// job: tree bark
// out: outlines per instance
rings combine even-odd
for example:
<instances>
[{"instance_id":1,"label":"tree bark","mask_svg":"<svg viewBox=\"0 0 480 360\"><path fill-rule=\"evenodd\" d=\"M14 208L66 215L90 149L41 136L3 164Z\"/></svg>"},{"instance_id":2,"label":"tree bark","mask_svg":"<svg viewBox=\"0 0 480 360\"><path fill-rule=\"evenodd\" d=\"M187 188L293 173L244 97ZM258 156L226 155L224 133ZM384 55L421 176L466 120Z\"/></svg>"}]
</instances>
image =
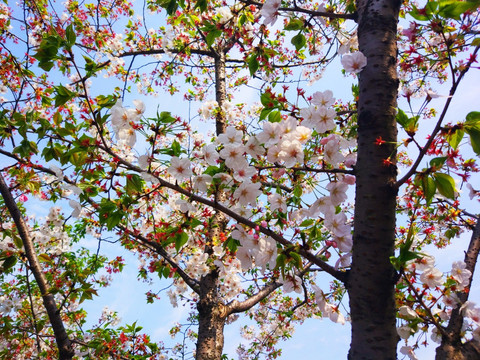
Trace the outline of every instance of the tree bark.
<instances>
[{"instance_id":1,"label":"tree bark","mask_svg":"<svg viewBox=\"0 0 480 360\"><path fill-rule=\"evenodd\" d=\"M446 334L442 337L442 343L436 350L436 360L475 360L480 359L480 342L472 340L462 344L462 329L464 317L460 310L461 304L463 304L468 300L470 287L472 282L474 272L480 250L480 220L477 220L469 245L468 250L466 251L464 260L466 267L471 273L469 283L466 287L466 291L456 292L460 302L458 307L452 310L451 316L446 330Z\"/></svg>"},{"instance_id":2,"label":"tree bark","mask_svg":"<svg viewBox=\"0 0 480 360\"><path fill-rule=\"evenodd\" d=\"M196 360L220 360L222 355L224 343L224 336L223 334L226 316L226 308L219 298L217 287L218 271L213 271L201 278L199 301L197 305L199 322L197 347L196 350Z\"/></svg>"},{"instance_id":3,"label":"tree bark","mask_svg":"<svg viewBox=\"0 0 480 360\"><path fill-rule=\"evenodd\" d=\"M0 192L4 199L6 205L14 221L25 250L25 255L28 261L29 268L32 272L41 292L43 303L52 327L59 352L59 360L71 360L74 354L72 343L67 334L53 295L51 293L46 279L43 273L35 251L34 245L27 226L17 205L2 175L0 173Z\"/></svg>"},{"instance_id":4,"label":"tree bark","mask_svg":"<svg viewBox=\"0 0 480 360\"><path fill-rule=\"evenodd\" d=\"M224 336L223 334L225 322L227 315L227 309L218 293L218 270L214 269L200 279L200 286L199 301L197 305L199 323L196 356L196 360L220 360L222 355L224 343ZM216 115L216 134L217 136L225 132L226 126L226 118L222 107L226 99L226 83L225 54L222 49L219 49L215 58L215 78L216 100L220 109ZM220 233L224 232L228 221L225 215L217 210L209 223L208 236L204 251L210 256L213 252L212 248L215 241L220 237ZM226 201L226 196L223 191L217 190L215 195L216 201L221 202Z\"/></svg>"},{"instance_id":5,"label":"tree bark","mask_svg":"<svg viewBox=\"0 0 480 360\"><path fill-rule=\"evenodd\" d=\"M358 160L355 168L356 176L356 197L355 204L352 267L346 284L349 295L352 327L352 340L348 359L397 359L396 352L398 337L395 324L396 310L394 296L396 274L389 257L394 254L395 235L396 201L397 191L395 185L397 170L395 165L397 133L395 118L396 114L398 81L396 68L397 62L397 48L396 41L397 25L400 2L392 0L357 0L359 49L367 58L367 65L359 75L358 128ZM387 142L381 145L376 145L376 140L380 137Z\"/></svg>"}]
</instances>

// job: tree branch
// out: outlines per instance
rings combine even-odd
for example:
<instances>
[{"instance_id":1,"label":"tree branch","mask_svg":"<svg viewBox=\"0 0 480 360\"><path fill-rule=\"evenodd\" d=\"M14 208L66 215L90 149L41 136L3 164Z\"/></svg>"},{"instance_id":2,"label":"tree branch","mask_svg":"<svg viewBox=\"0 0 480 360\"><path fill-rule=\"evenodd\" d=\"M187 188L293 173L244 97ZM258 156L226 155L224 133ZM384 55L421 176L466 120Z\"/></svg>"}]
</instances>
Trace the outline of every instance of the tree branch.
<instances>
[{"instance_id":1,"label":"tree branch","mask_svg":"<svg viewBox=\"0 0 480 360\"><path fill-rule=\"evenodd\" d=\"M269 295L283 284L278 282L274 282L269 284L268 284L255 294L251 296L247 299L241 302L237 300L232 301L226 305L227 311L227 316L234 313L238 313L243 312L248 310L254 306L263 299Z\"/></svg>"},{"instance_id":2,"label":"tree branch","mask_svg":"<svg viewBox=\"0 0 480 360\"><path fill-rule=\"evenodd\" d=\"M441 114L437 123L424 147L421 150L415 162L408 172L399 180L397 181L395 185L397 189L402 185L416 172L418 167L425 156L428 150L434 141L437 134L441 129L443 127L441 125L445 117L448 110L453 97L462 79L467 72L471 67L476 58L476 55L480 49L480 45L477 45L472 55L462 71L460 73L456 81L452 86L449 93L449 97L447 99Z\"/></svg>"},{"instance_id":3,"label":"tree branch","mask_svg":"<svg viewBox=\"0 0 480 360\"><path fill-rule=\"evenodd\" d=\"M35 251L34 245L27 226L19 209L11 193L9 188L5 182L2 174L0 172L0 192L4 199L6 205L15 223L18 232L24 247L29 266L39 287L42 297L44 306L47 312L55 337L59 353L59 360L66 360L72 359L74 352L71 341L67 334L59 312L57 308L53 294L51 294L47 281L43 273Z\"/></svg>"}]
</instances>

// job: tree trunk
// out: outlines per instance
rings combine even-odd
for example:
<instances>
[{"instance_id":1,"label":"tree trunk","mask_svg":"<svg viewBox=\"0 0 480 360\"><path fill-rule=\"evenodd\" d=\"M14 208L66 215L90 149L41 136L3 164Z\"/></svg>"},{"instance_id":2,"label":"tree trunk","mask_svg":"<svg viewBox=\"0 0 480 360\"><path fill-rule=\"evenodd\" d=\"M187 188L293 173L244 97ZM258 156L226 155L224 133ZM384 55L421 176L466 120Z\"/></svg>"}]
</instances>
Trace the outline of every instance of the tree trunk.
<instances>
[{"instance_id":1,"label":"tree trunk","mask_svg":"<svg viewBox=\"0 0 480 360\"><path fill-rule=\"evenodd\" d=\"M222 355L224 343L224 336L223 334L225 322L227 315L227 308L219 297L217 281L219 272L215 269L210 271L207 275L202 277L200 281L200 288L199 301L197 305L199 321L198 336L196 351L196 360L220 360ZM221 48L215 57L215 78L216 100L220 109L224 105L226 98L226 83L225 54ZM210 255L213 253L212 247L215 240L220 237L220 233L224 232L228 221L224 214L218 211L213 216L209 225L208 238L205 247L205 252ZM217 136L225 132L226 125L225 120L225 116L223 109L217 112L216 119L216 134ZM226 200L226 196L223 191L219 190L215 193L216 201L222 202Z\"/></svg>"},{"instance_id":2,"label":"tree trunk","mask_svg":"<svg viewBox=\"0 0 480 360\"><path fill-rule=\"evenodd\" d=\"M53 330L59 353L59 360L71 360L74 355L74 351L72 343L66 331L58 308L54 298L54 295L50 293L50 288L42 270L41 266L36 254L34 244L27 225L25 222L20 210L17 205L1 173L0 174L0 193L4 199L5 204L9 211L15 224L25 250L25 255L28 261L29 269L33 274L42 296L43 304L45 308Z\"/></svg>"},{"instance_id":3,"label":"tree trunk","mask_svg":"<svg viewBox=\"0 0 480 360\"><path fill-rule=\"evenodd\" d=\"M347 283L347 289L349 294L352 328L352 340L348 359L396 359L396 352L398 337L395 324L396 314L394 291L396 275L389 258L394 254L396 205L396 165L395 165L397 133L395 117L398 82L396 69L397 57L396 35L400 2L392 0L379 0L375 1L357 0L358 20L358 37L360 51L368 58L368 63L359 76L358 123L358 158L356 166L356 198L354 220L353 251L352 266ZM381 145L376 145L376 139L380 137L387 142Z\"/></svg>"},{"instance_id":4,"label":"tree trunk","mask_svg":"<svg viewBox=\"0 0 480 360\"><path fill-rule=\"evenodd\" d=\"M442 345L436 349L436 360L476 360L480 359L480 342L473 340L463 344L460 342L452 344L448 342L442 341Z\"/></svg>"},{"instance_id":5,"label":"tree trunk","mask_svg":"<svg viewBox=\"0 0 480 360\"><path fill-rule=\"evenodd\" d=\"M199 301L197 305L199 322L197 348L196 349L196 360L220 360L222 355L224 343L224 337L223 333L226 316L226 308L220 300L217 291L217 282L218 274L215 270L201 278Z\"/></svg>"}]
</instances>

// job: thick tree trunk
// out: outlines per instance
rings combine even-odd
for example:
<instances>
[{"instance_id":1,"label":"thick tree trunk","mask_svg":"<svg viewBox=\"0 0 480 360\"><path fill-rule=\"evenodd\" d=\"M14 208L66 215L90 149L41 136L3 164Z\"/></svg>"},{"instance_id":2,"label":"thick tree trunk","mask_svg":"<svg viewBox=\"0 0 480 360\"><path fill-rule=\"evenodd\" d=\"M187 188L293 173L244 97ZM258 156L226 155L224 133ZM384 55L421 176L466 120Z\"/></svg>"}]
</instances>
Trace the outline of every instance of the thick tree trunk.
<instances>
[{"instance_id":1,"label":"thick tree trunk","mask_svg":"<svg viewBox=\"0 0 480 360\"><path fill-rule=\"evenodd\" d=\"M396 351L398 339L395 323L396 313L394 297L394 290L396 275L389 258L394 254L395 231L396 185L395 144L397 140L396 117L398 79L396 69L397 57L396 34L400 2L392 0L357 0L358 20L358 37L360 50L369 60L359 77L358 126L358 158L356 166L356 201L354 219L354 232L352 265L347 284L349 296L352 326L352 341L349 353L349 359L396 359ZM376 140L380 137L387 142L381 145L376 145Z\"/></svg>"},{"instance_id":2,"label":"thick tree trunk","mask_svg":"<svg viewBox=\"0 0 480 360\"><path fill-rule=\"evenodd\" d=\"M201 279L200 288L200 298L197 306L199 323L198 334L198 339L196 353L196 360L220 360L222 355L224 343L224 337L223 333L226 316L226 308L220 300L217 291L217 283L218 273L215 270Z\"/></svg>"},{"instance_id":3,"label":"thick tree trunk","mask_svg":"<svg viewBox=\"0 0 480 360\"><path fill-rule=\"evenodd\" d=\"M442 337L442 343L436 350L436 360L475 360L480 359L480 342L472 340L462 344L462 329L464 318L459 306L453 310L446 330L446 334ZM466 269L470 270L471 274L468 286L466 287L467 291L459 292L457 294L461 304L465 303L468 299L470 286L472 282L473 276L480 251L480 221L478 221L472 234L468 249L465 254L464 261L466 265Z\"/></svg>"}]
</instances>

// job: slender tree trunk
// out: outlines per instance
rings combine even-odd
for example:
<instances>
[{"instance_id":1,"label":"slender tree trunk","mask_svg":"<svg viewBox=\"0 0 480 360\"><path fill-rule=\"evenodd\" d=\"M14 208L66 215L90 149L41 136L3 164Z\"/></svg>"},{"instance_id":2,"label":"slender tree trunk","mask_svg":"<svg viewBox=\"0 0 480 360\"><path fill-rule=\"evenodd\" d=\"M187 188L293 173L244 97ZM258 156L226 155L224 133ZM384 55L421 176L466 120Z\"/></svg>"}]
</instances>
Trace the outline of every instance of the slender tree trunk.
<instances>
[{"instance_id":1,"label":"slender tree trunk","mask_svg":"<svg viewBox=\"0 0 480 360\"><path fill-rule=\"evenodd\" d=\"M71 341L66 331L59 311L56 304L54 297L50 292L49 286L43 273L35 251L34 245L27 226L17 205L2 175L0 173L0 192L9 211L13 219L25 250L25 255L28 261L28 265L33 274L41 293L43 302L54 333L56 342L59 352L59 360L68 360L72 359L74 352Z\"/></svg>"},{"instance_id":2,"label":"slender tree trunk","mask_svg":"<svg viewBox=\"0 0 480 360\"><path fill-rule=\"evenodd\" d=\"M223 302L218 293L218 272L216 269L211 271L207 275L202 277L200 281L200 288L199 301L197 305L199 323L196 356L196 360L220 360L222 355L224 343L224 336L223 334L225 322L227 315L227 310ZM226 85L225 54L223 50L219 50L215 59L215 77L216 99L219 107L222 108L226 99ZM228 221L225 215L218 211L213 216L209 225L207 242L205 246L205 252L210 255L213 253L213 247L215 240L219 238L221 232L224 232ZM226 125L224 112L221 110L216 114L216 134L217 136L225 132ZM219 190L215 193L216 201L222 202L226 200L225 192Z\"/></svg>"},{"instance_id":3,"label":"slender tree trunk","mask_svg":"<svg viewBox=\"0 0 480 360\"><path fill-rule=\"evenodd\" d=\"M397 57L396 34L400 2L392 0L357 0L358 20L358 37L360 50L368 59L367 65L359 76L358 125L358 158L356 166L356 201L355 206L352 268L347 282L350 304L352 327L352 341L349 353L349 359L396 359L396 351L398 339L395 323L396 311L394 297L394 290L396 275L390 259L394 252L395 234L396 182L395 145L397 140L396 117L398 79L396 69ZM382 145L375 145L376 140L380 137L387 142Z\"/></svg>"},{"instance_id":4,"label":"slender tree trunk","mask_svg":"<svg viewBox=\"0 0 480 360\"><path fill-rule=\"evenodd\" d=\"M461 336L464 317L460 310L460 304L457 308L453 309L448 325L446 329L446 333L442 338L442 343L436 350L436 360L475 360L480 359L480 342L472 340L462 344ZM480 222L478 219L472 235L468 249L465 254L464 261L466 265L466 269L470 270L471 274L469 283L465 291L457 293L461 305L468 301L469 291L480 251Z\"/></svg>"}]
</instances>

